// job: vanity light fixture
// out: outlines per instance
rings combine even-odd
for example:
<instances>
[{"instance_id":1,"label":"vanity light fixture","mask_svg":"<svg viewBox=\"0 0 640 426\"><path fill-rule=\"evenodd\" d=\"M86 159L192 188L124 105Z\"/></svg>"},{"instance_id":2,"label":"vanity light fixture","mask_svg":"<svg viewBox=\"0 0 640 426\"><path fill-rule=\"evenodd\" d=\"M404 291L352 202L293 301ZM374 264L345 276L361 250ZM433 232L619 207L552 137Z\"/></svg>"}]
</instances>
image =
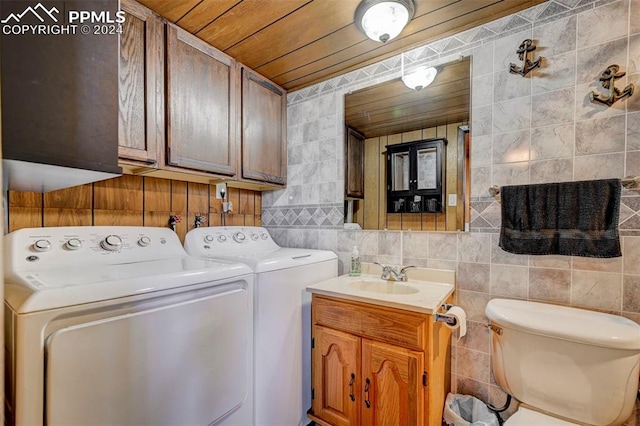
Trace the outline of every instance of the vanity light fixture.
<instances>
[{"instance_id":1,"label":"vanity light fixture","mask_svg":"<svg viewBox=\"0 0 640 426\"><path fill-rule=\"evenodd\" d=\"M401 56L401 77L404 84L409 88L418 91L432 83L437 75L437 69L434 67L420 66L414 69L409 72L405 72L405 55L404 52Z\"/></svg>"},{"instance_id":2,"label":"vanity light fixture","mask_svg":"<svg viewBox=\"0 0 640 426\"><path fill-rule=\"evenodd\" d=\"M383 43L398 36L407 24L412 18L415 12L415 7L414 0L362 0L358 6L355 13L355 25L371 39Z\"/></svg>"}]
</instances>

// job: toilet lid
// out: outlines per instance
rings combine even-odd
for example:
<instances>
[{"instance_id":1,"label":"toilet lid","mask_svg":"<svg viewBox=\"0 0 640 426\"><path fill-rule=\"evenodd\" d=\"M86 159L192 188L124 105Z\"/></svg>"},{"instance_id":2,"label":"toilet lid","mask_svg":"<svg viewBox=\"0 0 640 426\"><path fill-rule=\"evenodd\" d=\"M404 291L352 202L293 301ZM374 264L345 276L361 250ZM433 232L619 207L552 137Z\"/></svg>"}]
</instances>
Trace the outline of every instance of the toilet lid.
<instances>
[{"instance_id":1,"label":"toilet lid","mask_svg":"<svg viewBox=\"0 0 640 426\"><path fill-rule=\"evenodd\" d=\"M504 424L504 426L545 426L549 425L558 426L576 426L578 423L571 423L561 419L540 413L541 412L534 411L521 406L516 413L511 416Z\"/></svg>"}]
</instances>

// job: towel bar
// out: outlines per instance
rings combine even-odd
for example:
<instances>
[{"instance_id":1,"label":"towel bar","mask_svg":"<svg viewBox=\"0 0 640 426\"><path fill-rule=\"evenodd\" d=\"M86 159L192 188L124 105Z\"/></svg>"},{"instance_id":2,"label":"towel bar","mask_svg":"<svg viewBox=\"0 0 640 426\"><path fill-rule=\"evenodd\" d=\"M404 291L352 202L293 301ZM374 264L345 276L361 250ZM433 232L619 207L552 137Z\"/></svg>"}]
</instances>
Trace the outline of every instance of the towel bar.
<instances>
[{"instance_id":1,"label":"towel bar","mask_svg":"<svg viewBox=\"0 0 640 426\"><path fill-rule=\"evenodd\" d=\"M640 176L632 176L626 177L621 179L621 183L623 187L627 189L632 189L640 187ZM489 194L493 197L500 203L500 186L494 185L489 188Z\"/></svg>"}]
</instances>

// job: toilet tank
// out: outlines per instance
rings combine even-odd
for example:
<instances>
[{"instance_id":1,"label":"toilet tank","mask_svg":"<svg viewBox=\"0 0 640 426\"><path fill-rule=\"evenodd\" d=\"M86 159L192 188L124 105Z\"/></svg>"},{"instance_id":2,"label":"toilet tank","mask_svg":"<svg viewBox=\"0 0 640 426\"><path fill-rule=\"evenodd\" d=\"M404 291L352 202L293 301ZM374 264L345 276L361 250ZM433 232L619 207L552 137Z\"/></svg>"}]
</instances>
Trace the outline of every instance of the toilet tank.
<instances>
[{"instance_id":1,"label":"toilet tank","mask_svg":"<svg viewBox=\"0 0 640 426\"><path fill-rule=\"evenodd\" d=\"M638 387L640 352L640 325L623 317L579 309L518 300L493 299L487 304L485 312L491 324L492 367L496 381L501 388L523 403L551 414L591 425L615 425L623 423L632 413Z\"/></svg>"}]
</instances>

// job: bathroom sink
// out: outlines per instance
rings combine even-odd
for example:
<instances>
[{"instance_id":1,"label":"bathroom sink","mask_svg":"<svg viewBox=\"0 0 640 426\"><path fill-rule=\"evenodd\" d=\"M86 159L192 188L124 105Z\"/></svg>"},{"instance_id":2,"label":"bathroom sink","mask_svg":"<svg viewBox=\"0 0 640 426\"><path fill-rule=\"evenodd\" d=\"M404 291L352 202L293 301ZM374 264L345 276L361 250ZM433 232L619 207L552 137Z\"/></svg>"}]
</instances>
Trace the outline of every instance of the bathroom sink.
<instances>
[{"instance_id":1,"label":"bathroom sink","mask_svg":"<svg viewBox=\"0 0 640 426\"><path fill-rule=\"evenodd\" d=\"M414 294L419 292L419 288L399 282L376 280L358 280L347 283L349 286L356 290L373 293L384 294Z\"/></svg>"}]
</instances>

